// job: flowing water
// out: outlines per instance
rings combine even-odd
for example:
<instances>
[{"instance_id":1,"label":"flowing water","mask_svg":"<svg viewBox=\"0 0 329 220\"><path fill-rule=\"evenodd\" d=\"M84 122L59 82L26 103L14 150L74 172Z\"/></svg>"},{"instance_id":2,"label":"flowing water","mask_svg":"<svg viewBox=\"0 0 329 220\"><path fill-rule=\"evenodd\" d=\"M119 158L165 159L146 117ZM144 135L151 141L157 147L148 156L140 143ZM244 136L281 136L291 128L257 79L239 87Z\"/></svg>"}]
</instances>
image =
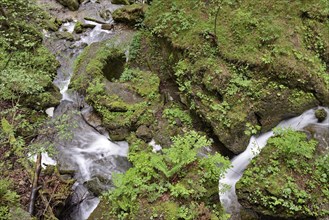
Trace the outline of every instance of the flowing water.
<instances>
[{"instance_id":1,"label":"flowing water","mask_svg":"<svg viewBox=\"0 0 329 220\"><path fill-rule=\"evenodd\" d=\"M229 185L230 189L224 193L220 193L220 200L224 207L226 211L232 215L232 219L239 219L239 215L240 205L238 202L237 196L235 192L235 185L242 176L244 171L252 159L253 158L260 153L261 149L266 145L268 139L273 136L273 131L271 131L258 136L252 136L249 142L248 146L245 151L240 154L232 159L232 168L228 170L228 171L224 178L219 180L219 189L221 190L224 185ZM327 128L329 127L329 117L325 118L327 119L321 123L318 123L318 121L314 114L316 109L312 109L305 112L300 116L283 121L277 125L277 128L290 128L296 130L304 130L302 129L309 125L314 125L323 126ZM329 115L329 108L325 108L325 109Z\"/></svg>"},{"instance_id":2,"label":"flowing water","mask_svg":"<svg viewBox=\"0 0 329 220\"><path fill-rule=\"evenodd\" d=\"M54 159L49 158L47 154L43 154L43 164L54 164L57 162L60 169L69 172L74 172L74 177L77 181L73 187L75 192L70 199L70 203L65 209L60 217L62 219L82 220L87 219L93 210L97 207L99 200L94 194L97 194L97 190L103 191L112 187L111 177L113 172L124 172L130 167L130 163L126 159L128 152L128 144L125 142L111 142L106 132L100 132L101 128L95 128L85 119L84 115L90 113L91 107L86 104L81 96L74 92L68 92L71 77L73 73L73 65L76 58L85 46L95 42L102 41L113 37L115 32L101 29L101 25L95 22L88 21L84 21L85 23L95 25L93 29L84 33L79 36L80 40L73 42L51 38L53 33L49 33L45 32L45 42L48 47L58 54L57 59L61 65L57 72L57 76L53 83L60 89L62 96L60 105L55 108L50 108L45 111L50 117L59 118L66 114L68 131L70 137L66 139L58 138L58 133L55 139L55 147L58 152ZM66 31L72 34L76 21L64 23L59 31ZM90 192L90 188L96 186L93 193ZM108 19L107 23L113 22ZM95 4L93 2L88 4Z\"/></svg>"}]
</instances>

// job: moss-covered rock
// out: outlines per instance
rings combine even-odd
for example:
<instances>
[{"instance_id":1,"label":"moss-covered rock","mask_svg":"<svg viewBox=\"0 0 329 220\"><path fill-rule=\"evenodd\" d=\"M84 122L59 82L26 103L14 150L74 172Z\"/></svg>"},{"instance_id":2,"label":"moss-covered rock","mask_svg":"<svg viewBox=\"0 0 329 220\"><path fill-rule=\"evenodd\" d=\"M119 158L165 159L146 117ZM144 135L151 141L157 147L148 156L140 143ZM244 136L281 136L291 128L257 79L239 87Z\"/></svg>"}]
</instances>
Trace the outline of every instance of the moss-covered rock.
<instances>
[{"instance_id":1,"label":"moss-covered rock","mask_svg":"<svg viewBox=\"0 0 329 220\"><path fill-rule=\"evenodd\" d=\"M314 139L308 140L305 133L289 130L278 130L275 137L270 138L267 145L257 157L252 162L245 171L243 176L237 184L236 189L239 201L242 206L256 212L261 216L269 216L273 218L294 219L312 219L319 216L324 217L329 215L329 203L328 184L323 184L328 182L328 169L325 167L328 162L328 151L323 151Z\"/></svg>"},{"instance_id":2,"label":"moss-covered rock","mask_svg":"<svg viewBox=\"0 0 329 220\"><path fill-rule=\"evenodd\" d=\"M326 109L321 108L323 109L317 109L315 112L315 116L318 120L320 122L324 121L326 118L328 113L324 110Z\"/></svg>"},{"instance_id":3,"label":"moss-covered rock","mask_svg":"<svg viewBox=\"0 0 329 220\"><path fill-rule=\"evenodd\" d=\"M132 26L142 22L144 17L145 12L147 8L147 6L143 4L134 4L126 6L125 6L114 11L112 15L112 16L114 20L115 21L119 23L124 23Z\"/></svg>"},{"instance_id":4,"label":"moss-covered rock","mask_svg":"<svg viewBox=\"0 0 329 220\"><path fill-rule=\"evenodd\" d=\"M79 9L80 1L81 0L55 0L58 2L69 9L70 10L75 11Z\"/></svg>"},{"instance_id":5,"label":"moss-covered rock","mask_svg":"<svg viewBox=\"0 0 329 220\"><path fill-rule=\"evenodd\" d=\"M324 28L325 24L313 16L306 16L302 14L316 11L325 17L328 13L320 8L326 8L326 4L312 1L302 6L297 2L292 5L276 2L273 8L280 8L279 13L275 10L268 12L267 2L262 3L259 7L255 7L252 0L246 1L242 4L232 3L224 3L217 14L218 5L214 3L205 4L201 3L197 8L192 2L184 2L176 0L168 1L154 1L146 14L145 25L152 30L153 36L145 35L147 39L140 40L139 50L134 54L139 65L144 65L143 61L152 69L156 69L161 79L165 72L169 78L177 83L181 101L197 114L213 131L222 143L234 153L238 153L244 150L248 142L250 135L262 131L267 131L283 119L300 114L304 111L321 103L329 104L329 80L326 64L326 47L318 46L325 44L328 34ZM214 29L214 20L218 21ZM313 36L318 36L317 40L313 40ZM287 14L294 19L287 19ZM168 68L168 63L175 68Z\"/></svg>"},{"instance_id":6,"label":"moss-covered rock","mask_svg":"<svg viewBox=\"0 0 329 220\"><path fill-rule=\"evenodd\" d=\"M128 5L131 3L127 0L111 0L112 4L119 4L124 5Z\"/></svg>"},{"instance_id":7,"label":"moss-covered rock","mask_svg":"<svg viewBox=\"0 0 329 220\"><path fill-rule=\"evenodd\" d=\"M81 54L76 63L75 74L72 81L73 88L86 95L86 101L93 106L94 110L98 113L102 120L102 125L109 130L110 136L112 140L123 140L128 136L130 131L135 131L139 126L144 125L149 126L154 120L154 115L158 108L160 103L159 86L159 78L153 73L149 71L143 71L139 69L132 69L124 68L126 58L123 49L107 47L106 43L98 43L90 46Z\"/></svg>"}]
</instances>

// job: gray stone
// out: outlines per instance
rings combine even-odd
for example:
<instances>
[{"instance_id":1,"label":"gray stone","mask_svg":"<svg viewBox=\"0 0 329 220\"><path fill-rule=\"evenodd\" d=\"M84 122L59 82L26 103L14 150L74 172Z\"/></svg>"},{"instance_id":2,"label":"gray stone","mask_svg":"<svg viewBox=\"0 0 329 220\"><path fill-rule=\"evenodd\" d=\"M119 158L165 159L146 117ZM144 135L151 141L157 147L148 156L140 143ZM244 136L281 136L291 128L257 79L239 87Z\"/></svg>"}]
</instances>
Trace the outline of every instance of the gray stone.
<instances>
[{"instance_id":1,"label":"gray stone","mask_svg":"<svg viewBox=\"0 0 329 220\"><path fill-rule=\"evenodd\" d=\"M69 10L74 11L78 10L79 6L79 1L77 0L57 0L57 2L58 2L69 9Z\"/></svg>"},{"instance_id":2,"label":"gray stone","mask_svg":"<svg viewBox=\"0 0 329 220\"><path fill-rule=\"evenodd\" d=\"M142 126L139 126L136 132L136 136L139 138L143 139L146 142L150 142L152 138L152 133L150 129L146 126L144 125L140 125Z\"/></svg>"}]
</instances>

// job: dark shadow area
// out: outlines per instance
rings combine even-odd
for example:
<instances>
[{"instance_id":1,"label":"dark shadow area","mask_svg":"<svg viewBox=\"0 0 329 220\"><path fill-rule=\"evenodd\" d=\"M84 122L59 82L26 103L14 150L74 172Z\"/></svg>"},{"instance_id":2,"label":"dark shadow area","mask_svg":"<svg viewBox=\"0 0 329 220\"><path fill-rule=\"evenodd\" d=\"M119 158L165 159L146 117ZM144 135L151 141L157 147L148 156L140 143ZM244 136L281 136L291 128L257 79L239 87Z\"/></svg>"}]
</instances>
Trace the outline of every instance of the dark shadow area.
<instances>
[{"instance_id":1,"label":"dark shadow area","mask_svg":"<svg viewBox=\"0 0 329 220\"><path fill-rule=\"evenodd\" d=\"M124 66L126 62L126 59L125 54L121 54L121 55L111 58L108 59L106 64L103 68L103 75L110 81L114 81L115 79L119 79L124 70Z\"/></svg>"}]
</instances>

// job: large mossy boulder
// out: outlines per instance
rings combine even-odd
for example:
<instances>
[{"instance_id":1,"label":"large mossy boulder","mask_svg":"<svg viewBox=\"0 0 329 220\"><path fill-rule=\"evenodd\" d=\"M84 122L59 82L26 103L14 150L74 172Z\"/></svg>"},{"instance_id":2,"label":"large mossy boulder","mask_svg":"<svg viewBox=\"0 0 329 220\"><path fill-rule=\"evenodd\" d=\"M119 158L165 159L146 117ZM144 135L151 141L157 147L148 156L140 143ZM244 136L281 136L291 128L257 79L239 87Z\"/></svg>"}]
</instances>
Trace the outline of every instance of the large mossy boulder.
<instances>
[{"instance_id":1,"label":"large mossy boulder","mask_svg":"<svg viewBox=\"0 0 329 220\"><path fill-rule=\"evenodd\" d=\"M250 135L267 131L277 125L280 121L300 114L304 111L320 104L329 105L329 82L327 53L329 36L328 27L328 11L322 10L328 6L326 2L310 1L305 4L298 2L292 4L277 2L271 6L273 10L268 11L268 3L264 0L256 7L253 1L249 0L242 3L223 3L217 14L218 5L215 3L201 4L196 7L192 2L175 0L168 1L160 0L152 3L146 14L144 23L149 29L152 35L145 34L140 40L140 50L136 54L136 63L145 67L149 66L156 71L163 81L172 80L178 85L180 100L199 116L206 126L210 128L222 143L235 154L242 152L247 146Z\"/></svg>"},{"instance_id":2,"label":"large mossy boulder","mask_svg":"<svg viewBox=\"0 0 329 220\"><path fill-rule=\"evenodd\" d=\"M113 12L112 16L115 22L122 23L123 23L134 26L135 25L142 22L144 18L145 13L147 8L147 5L143 4L131 4L133 5L128 5L118 9Z\"/></svg>"},{"instance_id":3,"label":"large mossy boulder","mask_svg":"<svg viewBox=\"0 0 329 220\"><path fill-rule=\"evenodd\" d=\"M148 126L154 121L154 115L160 106L159 83L159 79L153 72L130 68L125 68L125 63L126 59L124 50L119 47L113 47L106 44L108 43L95 43L85 49L76 62L75 73L72 79L72 88L78 91L85 95L87 101L94 109L100 117L102 121L102 125L108 130L112 140L123 140L128 136L131 131L136 131L141 125Z\"/></svg>"},{"instance_id":4,"label":"large mossy boulder","mask_svg":"<svg viewBox=\"0 0 329 220\"><path fill-rule=\"evenodd\" d=\"M236 190L239 202L245 208L252 210L260 215L278 219L314 219L317 217L328 217L329 211L329 190L328 183L329 171L327 166L328 162L328 148L325 152L315 139L307 139L306 133L289 130L277 130L274 137L270 138L267 145L262 151L252 162L245 171L242 177L236 186ZM328 130L324 136L324 130L311 128L308 128L314 138L318 137L322 135L320 139L328 137ZM321 131L318 135L314 133L318 131Z\"/></svg>"}]
</instances>

